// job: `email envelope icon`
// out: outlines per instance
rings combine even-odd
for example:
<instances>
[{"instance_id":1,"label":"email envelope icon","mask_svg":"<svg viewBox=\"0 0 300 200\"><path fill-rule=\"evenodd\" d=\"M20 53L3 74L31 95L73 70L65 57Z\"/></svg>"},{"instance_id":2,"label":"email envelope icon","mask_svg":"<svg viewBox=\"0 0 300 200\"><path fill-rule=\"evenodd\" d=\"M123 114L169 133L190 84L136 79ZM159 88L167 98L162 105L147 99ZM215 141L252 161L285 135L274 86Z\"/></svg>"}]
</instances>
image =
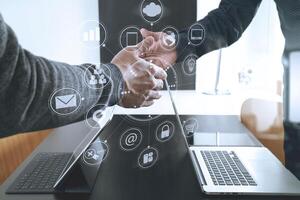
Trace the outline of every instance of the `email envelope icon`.
<instances>
[{"instance_id":1,"label":"email envelope icon","mask_svg":"<svg viewBox=\"0 0 300 200\"><path fill-rule=\"evenodd\" d=\"M71 94L73 95L56 96L55 99L56 109L69 108L78 106L77 105L77 99L75 94Z\"/></svg>"}]
</instances>

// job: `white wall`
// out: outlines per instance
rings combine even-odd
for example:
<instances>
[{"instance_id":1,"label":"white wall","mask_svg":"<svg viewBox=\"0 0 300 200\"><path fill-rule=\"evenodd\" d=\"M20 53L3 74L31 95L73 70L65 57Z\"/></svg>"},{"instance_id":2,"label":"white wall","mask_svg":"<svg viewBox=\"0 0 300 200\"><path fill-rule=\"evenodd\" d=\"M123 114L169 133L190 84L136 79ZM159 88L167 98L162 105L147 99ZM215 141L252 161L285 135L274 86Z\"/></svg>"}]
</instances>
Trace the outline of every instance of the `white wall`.
<instances>
[{"instance_id":1,"label":"white wall","mask_svg":"<svg viewBox=\"0 0 300 200\"><path fill-rule=\"evenodd\" d=\"M81 24L86 20L98 20L98 0L0 0L0 10L7 24L11 26L16 33L21 45L35 54L59 61L66 62L72 64L81 64L86 62L90 62L94 63L99 62L99 49L87 49L80 43L79 30Z\"/></svg>"}]
</instances>

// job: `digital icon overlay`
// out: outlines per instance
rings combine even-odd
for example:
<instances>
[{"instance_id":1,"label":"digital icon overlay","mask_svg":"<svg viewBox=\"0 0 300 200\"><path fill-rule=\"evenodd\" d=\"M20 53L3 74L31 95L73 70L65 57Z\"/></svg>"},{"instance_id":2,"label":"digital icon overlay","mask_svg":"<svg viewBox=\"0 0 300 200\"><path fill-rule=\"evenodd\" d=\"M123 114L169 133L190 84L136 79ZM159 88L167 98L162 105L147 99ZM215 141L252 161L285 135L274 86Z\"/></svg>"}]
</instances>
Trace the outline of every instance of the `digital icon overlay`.
<instances>
[{"instance_id":1,"label":"digital icon overlay","mask_svg":"<svg viewBox=\"0 0 300 200\"><path fill-rule=\"evenodd\" d=\"M155 166L154 165L158 159L158 152L155 148L151 147L147 147L147 148L143 150L140 154L138 158L138 165L142 168L149 168L153 166Z\"/></svg>"},{"instance_id":2,"label":"digital icon overlay","mask_svg":"<svg viewBox=\"0 0 300 200\"><path fill-rule=\"evenodd\" d=\"M123 133L120 138L120 145L122 149L126 151L130 151L135 149L141 144L143 136L140 130L135 128L132 128Z\"/></svg>"},{"instance_id":3,"label":"digital icon overlay","mask_svg":"<svg viewBox=\"0 0 300 200\"><path fill-rule=\"evenodd\" d=\"M192 54L193 55L189 55L185 58L183 63L182 64L183 71L186 75L191 76L195 74L196 73L197 65L197 58L198 58L197 56Z\"/></svg>"},{"instance_id":4,"label":"digital icon overlay","mask_svg":"<svg viewBox=\"0 0 300 200\"><path fill-rule=\"evenodd\" d=\"M92 128L102 128L100 123L101 121L101 119L105 118L105 115L107 115L106 110L107 105L103 104L97 104L93 106L88 110L88 111L86 115L86 123Z\"/></svg>"},{"instance_id":5,"label":"digital icon overlay","mask_svg":"<svg viewBox=\"0 0 300 200\"><path fill-rule=\"evenodd\" d=\"M55 99L55 109L59 109L68 108L77 107L77 99L76 94L69 94L71 95L66 95L56 96Z\"/></svg>"},{"instance_id":6,"label":"digital icon overlay","mask_svg":"<svg viewBox=\"0 0 300 200\"><path fill-rule=\"evenodd\" d=\"M106 142L98 141L96 141L84 152L83 157L84 162L89 165L97 165L104 161L106 158L108 154L109 149L108 148L108 144L107 146Z\"/></svg>"},{"instance_id":7,"label":"digital icon overlay","mask_svg":"<svg viewBox=\"0 0 300 200\"><path fill-rule=\"evenodd\" d=\"M183 127L186 137L190 137L193 136L198 127L198 123L196 119L192 118L189 119L188 118L185 122L184 120Z\"/></svg>"},{"instance_id":8,"label":"digital icon overlay","mask_svg":"<svg viewBox=\"0 0 300 200\"><path fill-rule=\"evenodd\" d=\"M140 32L139 28L138 28L134 26L128 26L130 27L126 27L121 33L120 38L120 44L123 50L124 49L130 51L131 49L136 50L138 43L143 41L143 38ZM127 47L134 47L132 48L125 48Z\"/></svg>"},{"instance_id":9,"label":"digital icon overlay","mask_svg":"<svg viewBox=\"0 0 300 200\"><path fill-rule=\"evenodd\" d=\"M62 89L56 90L50 97L49 101L49 105L52 111L60 115L67 115L72 113L76 111L80 106L82 100L81 96L77 90L70 88L64 88Z\"/></svg>"},{"instance_id":10,"label":"digital icon overlay","mask_svg":"<svg viewBox=\"0 0 300 200\"><path fill-rule=\"evenodd\" d=\"M152 24L159 21L163 14L163 6L160 0L144 0L141 5L141 14L145 21L146 21Z\"/></svg>"},{"instance_id":11,"label":"digital icon overlay","mask_svg":"<svg viewBox=\"0 0 300 200\"><path fill-rule=\"evenodd\" d=\"M105 46L106 36L107 38L107 32L105 26L101 23L97 21L93 20L88 20L90 21L86 21L81 25L80 30L80 40L82 44L86 47L91 48L97 48L100 46Z\"/></svg>"},{"instance_id":12,"label":"digital icon overlay","mask_svg":"<svg viewBox=\"0 0 300 200\"><path fill-rule=\"evenodd\" d=\"M202 43L205 39L205 30L204 26L199 23L195 23L197 24L193 24L190 28L188 32L188 35L189 43L193 45L201 45Z\"/></svg>"},{"instance_id":13,"label":"digital icon overlay","mask_svg":"<svg viewBox=\"0 0 300 200\"><path fill-rule=\"evenodd\" d=\"M171 26L169 26L165 28L160 32L162 33L160 37L161 37L160 41L163 48L167 50L171 50L175 48L176 48L177 45L179 41L179 34L177 30L173 27Z\"/></svg>"},{"instance_id":14,"label":"digital icon overlay","mask_svg":"<svg viewBox=\"0 0 300 200\"><path fill-rule=\"evenodd\" d=\"M98 64L96 65L92 65L87 68L84 74L84 80L86 84L89 88L96 89L101 89L107 86L111 81L111 72L109 68L109 67L104 64Z\"/></svg>"},{"instance_id":15,"label":"digital icon overlay","mask_svg":"<svg viewBox=\"0 0 300 200\"><path fill-rule=\"evenodd\" d=\"M165 142L171 139L174 134L175 130L175 127L173 123L169 121L167 121L162 123L157 127L156 132L156 139L161 142Z\"/></svg>"},{"instance_id":16,"label":"digital icon overlay","mask_svg":"<svg viewBox=\"0 0 300 200\"><path fill-rule=\"evenodd\" d=\"M138 32L126 32L126 46L136 47L138 43L139 39L138 34Z\"/></svg>"}]
</instances>

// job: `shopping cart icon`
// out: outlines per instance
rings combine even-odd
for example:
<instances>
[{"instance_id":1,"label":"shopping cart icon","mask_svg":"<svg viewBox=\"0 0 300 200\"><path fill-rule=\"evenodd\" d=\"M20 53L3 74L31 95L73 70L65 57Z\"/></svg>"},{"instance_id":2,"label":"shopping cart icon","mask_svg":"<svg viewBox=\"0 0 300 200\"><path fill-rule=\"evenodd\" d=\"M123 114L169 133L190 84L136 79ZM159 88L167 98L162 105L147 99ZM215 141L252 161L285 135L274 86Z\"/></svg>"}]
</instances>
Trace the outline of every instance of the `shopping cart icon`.
<instances>
[{"instance_id":1,"label":"shopping cart icon","mask_svg":"<svg viewBox=\"0 0 300 200\"><path fill-rule=\"evenodd\" d=\"M197 121L193 119L190 120L189 120L185 123L184 127L186 136L188 137L193 135L197 127Z\"/></svg>"}]
</instances>

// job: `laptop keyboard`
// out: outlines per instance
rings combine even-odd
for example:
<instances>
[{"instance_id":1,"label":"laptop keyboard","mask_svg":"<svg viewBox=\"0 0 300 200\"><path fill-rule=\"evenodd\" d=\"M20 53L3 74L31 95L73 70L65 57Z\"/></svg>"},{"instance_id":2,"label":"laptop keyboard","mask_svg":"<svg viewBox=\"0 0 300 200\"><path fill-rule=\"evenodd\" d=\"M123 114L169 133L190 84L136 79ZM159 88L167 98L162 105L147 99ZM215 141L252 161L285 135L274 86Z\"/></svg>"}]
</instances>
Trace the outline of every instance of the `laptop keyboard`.
<instances>
[{"instance_id":1,"label":"laptop keyboard","mask_svg":"<svg viewBox=\"0 0 300 200\"><path fill-rule=\"evenodd\" d=\"M33 159L21 173L10 187L6 193L45 193L54 191L53 187L59 177L63 171L67 163L71 157L73 153L38 153Z\"/></svg>"},{"instance_id":2,"label":"laptop keyboard","mask_svg":"<svg viewBox=\"0 0 300 200\"><path fill-rule=\"evenodd\" d=\"M200 151L206 165L214 185L227 186L257 186L256 182L253 179L238 157L233 151L229 152L225 151Z\"/></svg>"}]
</instances>

